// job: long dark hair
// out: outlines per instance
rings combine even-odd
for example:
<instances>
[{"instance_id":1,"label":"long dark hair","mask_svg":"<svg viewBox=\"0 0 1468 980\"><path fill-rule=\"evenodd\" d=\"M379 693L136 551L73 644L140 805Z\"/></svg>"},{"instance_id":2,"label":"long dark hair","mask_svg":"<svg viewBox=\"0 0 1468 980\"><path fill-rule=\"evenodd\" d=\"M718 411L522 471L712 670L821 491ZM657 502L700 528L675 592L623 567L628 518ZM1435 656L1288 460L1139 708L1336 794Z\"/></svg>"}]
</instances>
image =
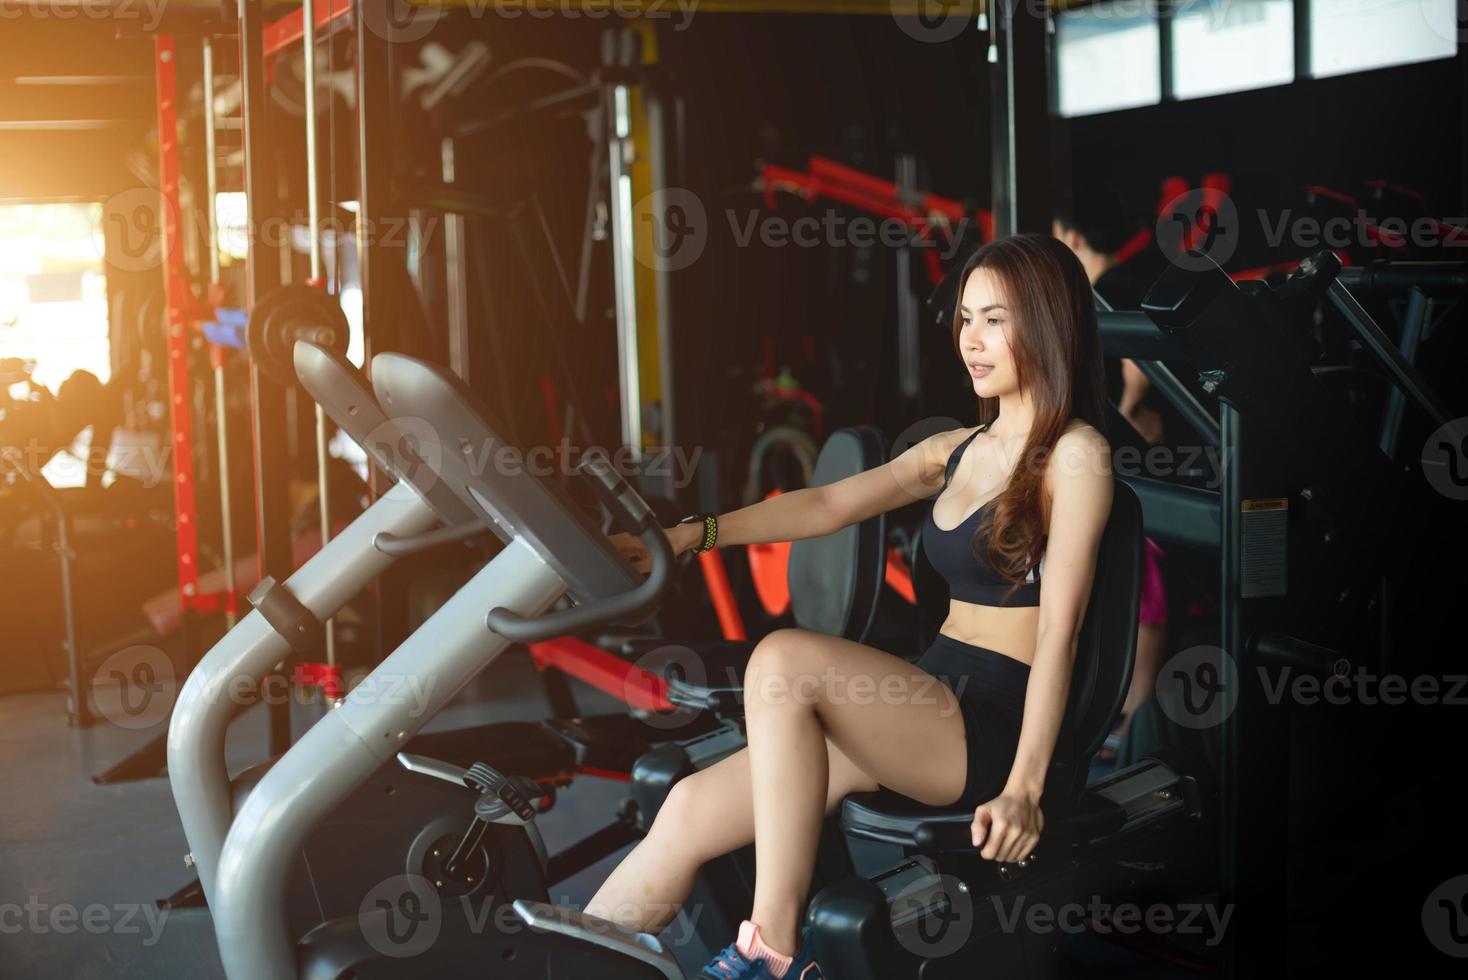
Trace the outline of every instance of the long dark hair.
<instances>
[{"instance_id":1,"label":"long dark hair","mask_svg":"<svg viewBox=\"0 0 1468 980\"><path fill-rule=\"evenodd\" d=\"M1106 392L1098 323L1092 290L1083 266L1067 245L1048 235L1020 234L986 243L971 254L960 274L952 328L955 351L960 354L961 306L964 289L975 269L987 268L1002 286L1015 321L1009 337L1020 388L1028 391L1035 407L1035 420L1014 473L975 532L972 544L976 557L979 540L988 537L987 560L1011 584L1010 596L1040 562L1047 533L1050 509L1042 491L1045 466L1071 417L1079 417L1105 435ZM998 399L979 398L979 423L988 424L999 415Z\"/></svg>"}]
</instances>

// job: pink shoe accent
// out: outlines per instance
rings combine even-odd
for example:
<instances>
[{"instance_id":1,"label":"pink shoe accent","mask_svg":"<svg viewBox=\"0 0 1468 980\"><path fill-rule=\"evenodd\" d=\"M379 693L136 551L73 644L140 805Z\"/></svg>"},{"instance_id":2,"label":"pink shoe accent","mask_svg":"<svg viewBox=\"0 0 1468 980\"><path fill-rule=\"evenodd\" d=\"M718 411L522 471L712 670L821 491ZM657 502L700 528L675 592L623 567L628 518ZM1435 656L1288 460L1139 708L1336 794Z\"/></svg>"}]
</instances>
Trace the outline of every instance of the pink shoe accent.
<instances>
[{"instance_id":1,"label":"pink shoe accent","mask_svg":"<svg viewBox=\"0 0 1468 980\"><path fill-rule=\"evenodd\" d=\"M748 959L764 959L770 972L776 976L783 978L792 964L793 956L780 954L765 944L759 933L759 926L750 920L744 920L741 924L735 947Z\"/></svg>"}]
</instances>

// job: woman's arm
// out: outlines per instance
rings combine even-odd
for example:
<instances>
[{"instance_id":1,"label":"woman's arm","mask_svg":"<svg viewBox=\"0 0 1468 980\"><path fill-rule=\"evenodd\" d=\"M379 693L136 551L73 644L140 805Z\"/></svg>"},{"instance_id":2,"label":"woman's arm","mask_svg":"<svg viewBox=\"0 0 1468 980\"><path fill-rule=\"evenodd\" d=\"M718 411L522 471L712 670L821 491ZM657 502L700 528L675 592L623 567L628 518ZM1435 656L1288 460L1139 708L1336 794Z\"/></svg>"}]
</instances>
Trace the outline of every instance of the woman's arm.
<instances>
[{"instance_id":1,"label":"woman's arm","mask_svg":"<svg viewBox=\"0 0 1468 980\"><path fill-rule=\"evenodd\" d=\"M1067 703L1075 654L1094 577L1099 544L1110 510L1113 492L1109 446L1097 430L1085 425L1060 437L1046 475L1051 491L1051 508L1041 589L1035 656L1029 674L1021 733L1008 781L999 798L979 808L974 820L974 838L984 858L1016 862L1030 853L1044 823L1038 809Z\"/></svg>"},{"instance_id":2,"label":"woman's arm","mask_svg":"<svg viewBox=\"0 0 1468 980\"><path fill-rule=\"evenodd\" d=\"M1161 416L1143 403L1151 387L1150 381L1132 359L1125 357L1122 361L1123 379L1123 388L1118 407L1119 413L1130 422L1148 443L1156 444L1162 441L1163 436Z\"/></svg>"},{"instance_id":3,"label":"woman's arm","mask_svg":"<svg viewBox=\"0 0 1468 980\"><path fill-rule=\"evenodd\" d=\"M718 516L717 546L801 540L826 535L868 518L931 496L941 489L947 458L969 431L961 429L931 435L883 465L827 485L786 492ZM676 555L699 545L704 535L702 524L681 525L665 530ZM644 546L629 535L614 535L612 540L636 568L646 571L648 564Z\"/></svg>"},{"instance_id":4,"label":"woman's arm","mask_svg":"<svg viewBox=\"0 0 1468 980\"><path fill-rule=\"evenodd\" d=\"M932 435L879 467L854 474L832 484L786 492L718 517L718 543L734 545L798 540L826 535L871 517L931 496L941 488L945 461L967 432L961 429Z\"/></svg>"}]
</instances>

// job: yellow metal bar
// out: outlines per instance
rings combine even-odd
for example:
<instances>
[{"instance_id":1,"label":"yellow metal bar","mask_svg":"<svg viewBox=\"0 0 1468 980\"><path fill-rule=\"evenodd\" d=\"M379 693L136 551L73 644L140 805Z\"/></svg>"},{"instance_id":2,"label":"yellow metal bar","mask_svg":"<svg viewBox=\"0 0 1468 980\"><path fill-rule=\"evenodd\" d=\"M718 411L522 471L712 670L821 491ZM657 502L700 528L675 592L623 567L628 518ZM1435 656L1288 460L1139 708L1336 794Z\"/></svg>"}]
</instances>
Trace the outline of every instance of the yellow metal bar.
<instances>
[{"instance_id":1,"label":"yellow metal bar","mask_svg":"<svg viewBox=\"0 0 1468 980\"><path fill-rule=\"evenodd\" d=\"M935 7L934 0L404 0L408 5L477 10L482 15L516 16L531 12L548 16L559 12L632 16L645 13L681 17L688 13L711 13L824 14L894 16L929 16L970 11L976 16L987 12L988 0L946 0L946 4ZM218 0L169 0L173 9L218 10ZM272 10L288 11L301 5L293 0L263 0L263 7ZM1048 0L1051 8L1064 9L1084 5L1093 0ZM112 0L111 5L124 10L123 0ZM0 0L0 7L10 6L5 0ZM102 0L102 9L110 5Z\"/></svg>"},{"instance_id":2,"label":"yellow metal bar","mask_svg":"<svg viewBox=\"0 0 1468 980\"><path fill-rule=\"evenodd\" d=\"M816 13L894 16L937 13L931 0L407 0L409 4L451 7L482 8L485 12L513 15L516 11L555 12L604 12L609 14L634 15L644 13L680 16L686 13ZM967 0L948 0L956 13L970 8L977 14L985 5Z\"/></svg>"}]
</instances>

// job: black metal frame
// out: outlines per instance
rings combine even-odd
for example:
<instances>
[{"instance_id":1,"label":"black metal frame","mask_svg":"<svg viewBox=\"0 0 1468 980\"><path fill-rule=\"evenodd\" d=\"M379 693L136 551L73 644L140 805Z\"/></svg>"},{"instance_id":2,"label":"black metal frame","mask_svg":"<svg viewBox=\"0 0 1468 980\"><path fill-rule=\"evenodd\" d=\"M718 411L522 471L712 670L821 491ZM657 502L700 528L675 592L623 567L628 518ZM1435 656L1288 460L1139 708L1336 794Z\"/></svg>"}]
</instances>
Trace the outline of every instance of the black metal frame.
<instances>
[{"instance_id":1,"label":"black metal frame","mask_svg":"<svg viewBox=\"0 0 1468 980\"><path fill-rule=\"evenodd\" d=\"M372 162L393 159L393 43L380 28L374 30L364 13L364 4L356 3L352 12L356 49L358 196L356 227L364 342L364 364L382 351L415 352L398 329L391 263L383 238L373 230L383 226L393 209L390 171ZM396 565L374 584L379 660L405 640L409 632L407 569ZM392 489L392 477L373 466L369 482L374 499Z\"/></svg>"},{"instance_id":2,"label":"black metal frame","mask_svg":"<svg viewBox=\"0 0 1468 980\"><path fill-rule=\"evenodd\" d=\"M1307 508L1327 496L1326 514L1347 526L1389 488L1390 460L1406 399L1436 423L1448 410L1404 354L1377 326L1341 280L1333 280L1324 295L1340 309L1370 355L1395 383L1375 452L1362 443L1367 433L1354 433L1354 456L1346 438L1323 437L1284 458L1260 437L1258 427L1276 424L1247 417L1240 405L1261 402L1261 392L1239 388L1238 381L1250 373L1247 363L1208 373L1219 388L1219 416L1214 432L1222 463L1221 484L1217 494L1129 478L1145 502L1173 513L1172 524L1197 521L1199 507L1216 509L1221 576L1219 586L1219 643L1239 668L1238 702L1220 729L1218 854L1221 901L1236 908L1233 942L1225 964L1226 976L1250 975L1283 962L1288 834L1280 819L1289 788L1288 714L1274 710L1264 692L1259 667L1279 663L1325 675L1338 653L1288 634L1298 628L1286 599L1246 595L1246 502L1289 494ZM1195 362L1195 354L1207 350L1218 360L1224 348L1191 335L1196 328L1164 331L1141 313L1099 312L1107 354L1135 358L1145 367L1149 359ZM1299 392L1290 392L1303 420L1323 417L1318 384L1309 385L1308 357L1281 351L1279 361L1290 361L1302 380ZM1419 335L1428 312L1420 287L1413 283L1393 282L1410 295L1403 342ZM1273 364L1272 354L1250 341L1254 329L1239 323L1238 360ZM1208 418L1193 419L1196 403L1189 392L1159 383L1159 389L1207 435ZM1347 582L1349 572L1320 570L1317 591ZM1378 595L1382 635L1389 636L1387 584L1383 575ZM1357 529L1359 554L1381 556L1380 546ZM1290 531L1289 548L1306 539L1310 528ZM1296 465L1293 459L1318 453L1321 463ZM1266 340L1270 335L1254 332L1253 340ZM1383 642L1380 657L1385 658L1390 645Z\"/></svg>"}]
</instances>

